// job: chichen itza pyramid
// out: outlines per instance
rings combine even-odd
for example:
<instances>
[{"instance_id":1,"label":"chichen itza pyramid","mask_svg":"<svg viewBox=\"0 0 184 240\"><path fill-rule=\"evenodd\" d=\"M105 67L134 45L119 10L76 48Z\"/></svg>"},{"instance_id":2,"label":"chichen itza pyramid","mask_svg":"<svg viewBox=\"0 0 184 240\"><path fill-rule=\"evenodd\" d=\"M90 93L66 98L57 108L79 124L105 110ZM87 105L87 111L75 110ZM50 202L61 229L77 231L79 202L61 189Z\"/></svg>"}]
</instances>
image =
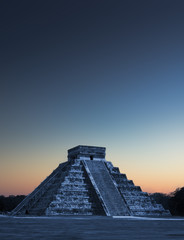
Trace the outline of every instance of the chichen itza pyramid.
<instances>
[{"instance_id":1,"label":"chichen itza pyramid","mask_svg":"<svg viewBox=\"0 0 184 240\"><path fill-rule=\"evenodd\" d=\"M118 216L168 216L170 215L169 211L164 209L162 205L158 204L145 192L143 192L139 186L135 186L132 180L128 180L125 174L121 174L118 168L113 166L111 162L105 160L105 147L84 146L80 145L68 150L68 161L60 164L35 190L31 193L12 211L12 215L24 215L26 214L39 216L42 215L52 216L61 215L95 215Z\"/></svg>"}]
</instances>

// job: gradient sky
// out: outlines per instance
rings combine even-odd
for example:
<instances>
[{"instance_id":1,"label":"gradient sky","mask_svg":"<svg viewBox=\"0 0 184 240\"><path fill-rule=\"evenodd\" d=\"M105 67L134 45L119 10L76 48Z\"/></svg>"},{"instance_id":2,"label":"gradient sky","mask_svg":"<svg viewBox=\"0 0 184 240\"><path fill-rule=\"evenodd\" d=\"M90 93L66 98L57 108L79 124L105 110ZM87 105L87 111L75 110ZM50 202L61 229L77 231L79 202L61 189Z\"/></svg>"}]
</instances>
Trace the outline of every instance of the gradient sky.
<instances>
[{"instance_id":1,"label":"gradient sky","mask_svg":"<svg viewBox=\"0 0 184 240\"><path fill-rule=\"evenodd\" d=\"M179 187L184 186L184 36L184 0L178 0L53 0L21 0L1 0L0 5L0 23L1 27L0 48L0 115L0 194L6 195L13 194L28 194L62 162L67 161L67 150L77 145L90 145L107 147L106 159L110 161L145 191L170 193Z\"/></svg>"}]
</instances>

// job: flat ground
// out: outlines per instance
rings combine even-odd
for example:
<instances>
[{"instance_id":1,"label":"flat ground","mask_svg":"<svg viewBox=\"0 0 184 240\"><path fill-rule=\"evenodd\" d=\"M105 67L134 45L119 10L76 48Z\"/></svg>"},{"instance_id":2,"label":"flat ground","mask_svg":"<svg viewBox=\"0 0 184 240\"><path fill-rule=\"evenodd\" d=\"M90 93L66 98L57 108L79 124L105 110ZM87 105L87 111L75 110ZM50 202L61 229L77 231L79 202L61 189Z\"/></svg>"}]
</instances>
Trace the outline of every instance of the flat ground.
<instances>
[{"instance_id":1,"label":"flat ground","mask_svg":"<svg viewBox=\"0 0 184 240\"><path fill-rule=\"evenodd\" d=\"M150 240L154 239L159 240L184 240L184 218L159 219L141 218L122 218L100 217L46 217L38 218L30 217L26 218L20 217L1 217L0 219L0 239L2 240L6 239L11 240L18 239L16 240L25 239L23 240L32 239L41 239L48 240L46 239L79 240L90 240L94 239L105 240L130 240L128 239Z\"/></svg>"}]
</instances>

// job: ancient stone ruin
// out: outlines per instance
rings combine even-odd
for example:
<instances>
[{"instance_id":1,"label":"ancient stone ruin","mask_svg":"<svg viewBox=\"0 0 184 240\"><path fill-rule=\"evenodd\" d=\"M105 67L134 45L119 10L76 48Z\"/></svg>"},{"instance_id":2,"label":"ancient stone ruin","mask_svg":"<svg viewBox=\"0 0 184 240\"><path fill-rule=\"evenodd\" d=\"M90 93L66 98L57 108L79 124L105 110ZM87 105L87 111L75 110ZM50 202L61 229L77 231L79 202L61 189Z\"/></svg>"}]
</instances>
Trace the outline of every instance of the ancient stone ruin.
<instances>
[{"instance_id":1,"label":"ancient stone ruin","mask_svg":"<svg viewBox=\"0 0 184 240\"><path fill-rule=\"evenodd\" d=\"M128 180L125 174L120 173L119 168L113 166L111 162L105 160L105 148L101 147L85 146L81 146L81 145L68 150L68 161L61 164L30 194L12 211L12 215L23 215L27 214L34 215L46 215L50 216L61 215L95 215L118 216L168 216L170 215L169 211L165 210L162 205L158 204L145 192L143 192L139 186L135 186L132 180Z\"/></svg>"}]
</instances>

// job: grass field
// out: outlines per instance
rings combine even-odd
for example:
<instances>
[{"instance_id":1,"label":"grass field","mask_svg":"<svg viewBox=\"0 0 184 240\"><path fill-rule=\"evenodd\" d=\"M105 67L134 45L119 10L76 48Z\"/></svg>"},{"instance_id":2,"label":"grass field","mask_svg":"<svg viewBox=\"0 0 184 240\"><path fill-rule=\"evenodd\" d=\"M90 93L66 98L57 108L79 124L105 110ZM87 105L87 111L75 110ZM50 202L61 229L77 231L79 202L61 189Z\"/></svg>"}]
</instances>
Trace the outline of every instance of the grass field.
<instances>
[{"instance_id":1,"label":"grass field","mask_svg":"<svg viewBox=\"0 0 184 240\"><path fill-rule=\"evenodd\" d=\"M184 239L184 218L159 219L147 218L122 218L100 217L36 217L6 217L0 216L0 240L8 239L11 240L18 239L16 240L25 239L46 239L79 240L90 240L94 239L105 240L127 240L131 239L148 240L167 240Z\"/></svg>"}]
</instances>

